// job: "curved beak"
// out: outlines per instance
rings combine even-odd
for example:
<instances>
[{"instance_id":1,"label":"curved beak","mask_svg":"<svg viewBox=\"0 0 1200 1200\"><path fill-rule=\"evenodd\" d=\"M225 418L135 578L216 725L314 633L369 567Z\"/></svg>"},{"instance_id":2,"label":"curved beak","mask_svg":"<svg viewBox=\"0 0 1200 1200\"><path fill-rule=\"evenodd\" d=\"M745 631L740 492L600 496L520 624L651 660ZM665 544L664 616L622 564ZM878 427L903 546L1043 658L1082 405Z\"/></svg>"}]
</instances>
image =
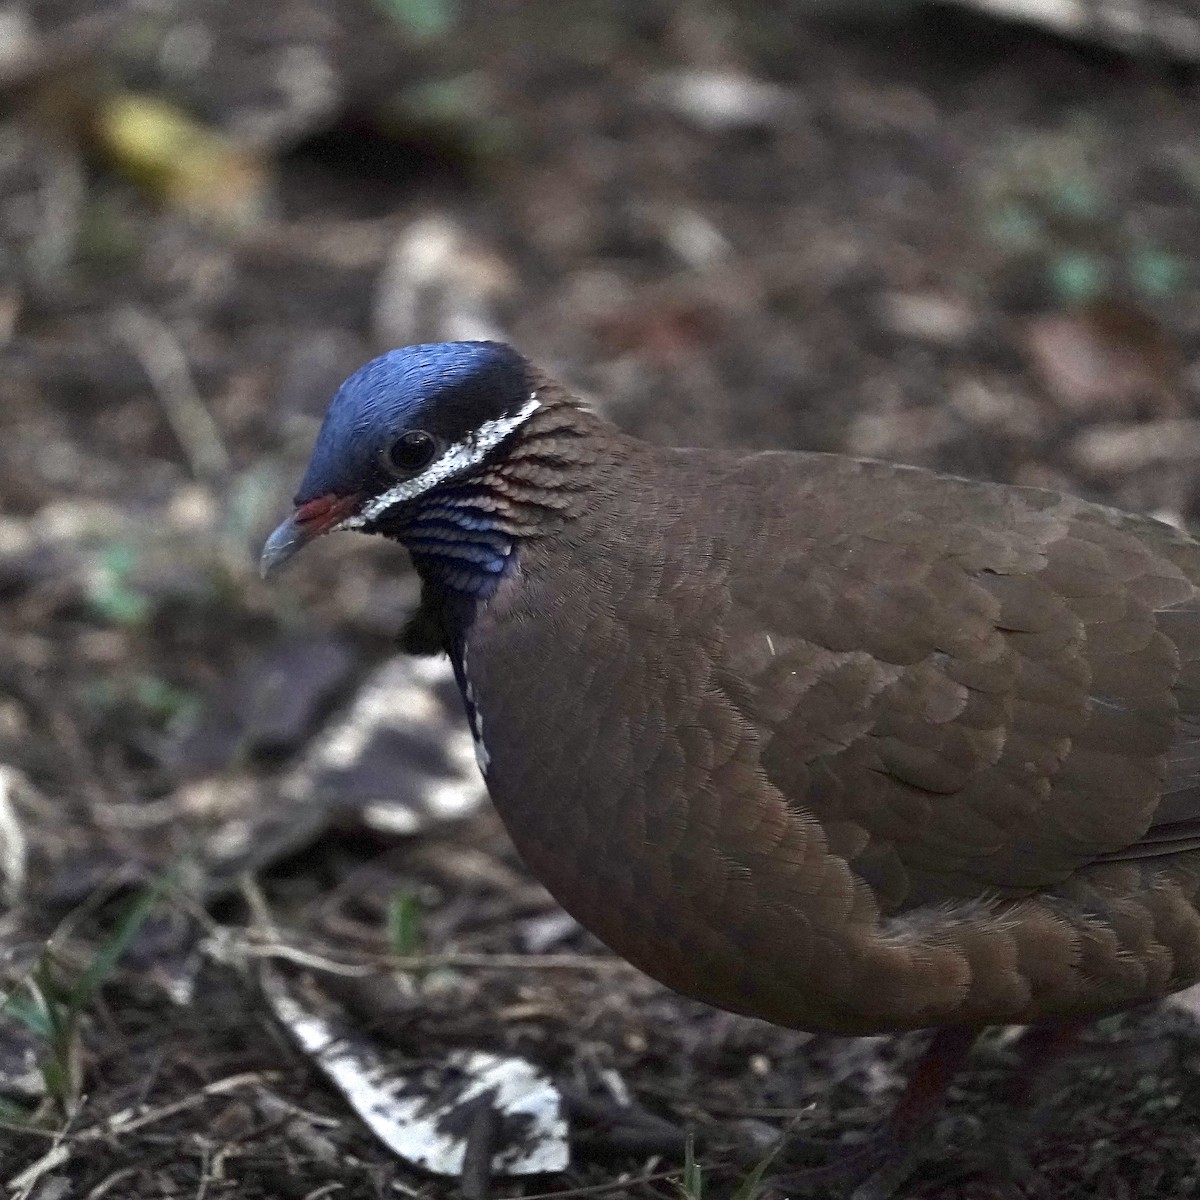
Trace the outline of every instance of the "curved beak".
<instances>
[{"instance_id":1,"label":"curved beak","mask_svg":"<svg viewBox=\"0 0 1200 1200\"><path fill-rule=\"evenodd\" d=\"M343 520L354 512L362 498L358 495L340 496L330 494L310 501L298 507L295 512L278 526L266 541L260 559L260 574L264 579L273 574L307 544L318 536L335 530Z\"/></svg>"}]
</instances>

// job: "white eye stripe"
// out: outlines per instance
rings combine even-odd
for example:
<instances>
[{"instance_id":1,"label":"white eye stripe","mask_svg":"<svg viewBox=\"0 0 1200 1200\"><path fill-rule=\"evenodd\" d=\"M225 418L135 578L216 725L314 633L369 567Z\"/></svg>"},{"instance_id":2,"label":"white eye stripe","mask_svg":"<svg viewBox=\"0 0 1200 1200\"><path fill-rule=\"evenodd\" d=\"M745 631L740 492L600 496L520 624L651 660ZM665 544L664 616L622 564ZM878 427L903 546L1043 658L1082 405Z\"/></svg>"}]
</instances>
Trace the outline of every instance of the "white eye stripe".
<instances>
[{"instance_id":1,"label":"white eye stripe","mask_svg":"<svg viewBox=\"0 0 1200 1200\"><path fill-rule=\"evenodd\" d=\"M514 415L484 422L466 441L455 444L426 470L414 478L400 482L371 500L362 510L339 523L338 529L356 529L377 518L394 505L417 497L456 473L481 462L488 452L528 419L540 405L536 395L532 395Z\"/></svg>"}]
</instances>

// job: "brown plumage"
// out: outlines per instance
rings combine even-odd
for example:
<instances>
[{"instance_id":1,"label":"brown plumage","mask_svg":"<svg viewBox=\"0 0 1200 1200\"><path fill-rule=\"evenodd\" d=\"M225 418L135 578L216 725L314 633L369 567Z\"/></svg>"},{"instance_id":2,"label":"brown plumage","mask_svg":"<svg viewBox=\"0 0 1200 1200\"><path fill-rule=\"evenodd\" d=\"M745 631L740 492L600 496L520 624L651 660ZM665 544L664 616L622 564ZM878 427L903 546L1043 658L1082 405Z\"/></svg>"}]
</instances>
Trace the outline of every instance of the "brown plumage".
<instances>
[{"instance_id":1,"label":"brown plumage","mask_svg":"<svg viewBox=\"0 0 1200 1200\"><path fill-rule=\"evenodd\" d=\"M660 450L572 412L571 423L602 446L570 520L524 547L520 574L482 609L465 644L466 671L482 721L493 799L524 858L565 907L620 954L682 993L789 1026L859 1034L947 1023L1023 1022L1103 1013L1162 995L1200 979L1200 812L1195 741L1200 710L1200 546L1172 527L1061 496L825 455ZM552 410L530 422L528 440L559 419Z\"/></svg>"},{"instance_id":2,"label":"brown plumage","mask_svg":"<svg viewBox=\"0 0 1200 1200\"><path fill-rule=\"evenodd\" d=\"M848 1034L1091 1017L1162 996L1200 979L1200 544L1169 525L1044 491L975 482L872 461L809 453L745 453L657 448L620 433L532 371L523 378L537 405L480 463L365 524L410 543L426 583L417 627L452 654L485 757L488 789L523 858L569 912L624 957L683 994L786 1026ZM413 506L471 505L513 540L513 558L490 594L469 601L423 558Z\"/></svg>"}]
</instances>

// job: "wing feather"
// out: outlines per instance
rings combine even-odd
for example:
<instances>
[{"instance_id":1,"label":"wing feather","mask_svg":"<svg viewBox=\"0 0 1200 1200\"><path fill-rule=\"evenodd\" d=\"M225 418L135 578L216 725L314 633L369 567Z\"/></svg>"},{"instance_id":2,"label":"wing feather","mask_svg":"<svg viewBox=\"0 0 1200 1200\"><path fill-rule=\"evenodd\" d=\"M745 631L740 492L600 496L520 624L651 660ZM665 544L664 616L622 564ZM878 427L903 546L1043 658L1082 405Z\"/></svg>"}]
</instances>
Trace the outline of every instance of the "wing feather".
<instances>
[{"instance_id":1,"label":"wing feather","mask_svg":"<svg viewBox=\"0 0 1200 1200\"><path fill-rule=\"evenodd\" d=\"M749 492L771 487L812 523L800 536L781 537L789 505L731 546L731 605L719 683L762 734L762 767L773 784L823 824L834 848L875 888L885 912L988 894L1014 896L1057 885L1090 864L1167 856L1200 846L1200 546L1170 526L1032 489L999 489L882 464L829 459L759 455L742 461Z\"/></svg>"}]
</instances>

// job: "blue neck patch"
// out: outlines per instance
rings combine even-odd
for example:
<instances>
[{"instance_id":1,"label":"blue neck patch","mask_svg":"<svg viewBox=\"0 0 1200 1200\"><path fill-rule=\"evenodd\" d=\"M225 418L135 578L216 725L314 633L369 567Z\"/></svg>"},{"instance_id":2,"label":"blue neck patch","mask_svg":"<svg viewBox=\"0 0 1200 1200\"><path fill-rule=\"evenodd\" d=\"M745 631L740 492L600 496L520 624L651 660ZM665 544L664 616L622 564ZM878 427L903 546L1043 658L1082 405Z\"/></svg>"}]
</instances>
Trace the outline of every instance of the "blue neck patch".
<instances>
[{"instance_id":1,"label":"blue neck patch","mask_svg":"<svg viewBox=\"0 0 1200 1200\"><path fill-rule=\"evenodd\" d=\"M485 600L494 593L512 559L516 538L497 526L495 515L475 500L482 500L479 488L468 486L460 489L443 489L430 494L415 506L400 536L422 576L444 589L470 600Z\"/></svg>"}]
</instances>

